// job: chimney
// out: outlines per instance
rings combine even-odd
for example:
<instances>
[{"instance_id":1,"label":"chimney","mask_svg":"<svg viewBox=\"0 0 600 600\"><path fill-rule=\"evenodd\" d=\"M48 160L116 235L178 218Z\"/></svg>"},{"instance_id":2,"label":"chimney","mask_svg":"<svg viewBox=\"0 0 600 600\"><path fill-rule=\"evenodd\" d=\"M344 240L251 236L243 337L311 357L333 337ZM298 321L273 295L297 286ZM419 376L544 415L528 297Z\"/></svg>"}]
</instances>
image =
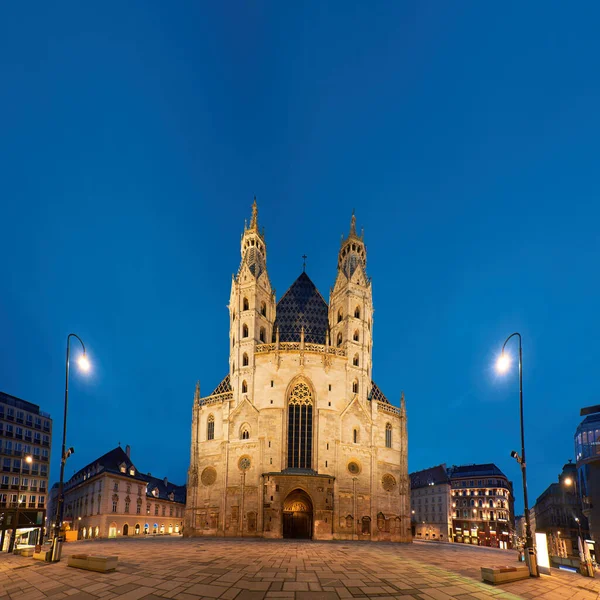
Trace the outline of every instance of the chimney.
<instances>
[{"instance_id":1,"label":"chimney","mask_svg":"<svg viewBox=\"0 0 600 600\"><path fill-rule=\"evenodd\" d=\"M166 476L164 479L164 484L166 488L168 484L168 479Z\"/></svg>"},{"instance_id":2,"label":"chimney","mask_svg":"<svg viewBox=\"0 0 600 600\"><path fill-rule=\"evenodd\" d=\"M128 458L130 458L130 454L131 450L130 445L126 445L126 454Z\"/></svg>"}]
</instances>

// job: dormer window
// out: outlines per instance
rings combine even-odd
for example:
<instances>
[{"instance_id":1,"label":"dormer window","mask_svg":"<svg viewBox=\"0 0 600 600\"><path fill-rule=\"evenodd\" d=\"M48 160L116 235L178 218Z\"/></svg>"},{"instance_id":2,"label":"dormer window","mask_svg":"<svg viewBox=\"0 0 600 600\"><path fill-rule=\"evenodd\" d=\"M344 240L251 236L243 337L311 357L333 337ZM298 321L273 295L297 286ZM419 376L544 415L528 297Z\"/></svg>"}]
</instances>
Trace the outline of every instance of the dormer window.
<instances>
[{"instance_id":1,"label":"dormer window","mask_svg":"<svg viewBox=\"0 0 600 600\"><path fill-rule=\"evenodd\" d=\"M170 501L174 501L174 494L172 491L169 495L169 499Z\"/></svg>"},{"instance_id":2,"label":"dormer window","mask_svg":"<svg viewBox=\"0 0 600 600\"><path fill-rule=\"evenodd\" d=\"M130 476L135 476L135 469L132 465L132 467L130 467L129 472Z\"/></svg>"},{"instance_id":3,"label":"dormer window","mask_svg":"<svg viewBox=\"0 0 600 600\"><path fill-rule=\"evenodd\" d=\"M121 463L120 468L121 473L126 473L126 463Z\"/></svg>"},{"instance_id":4,"label":"dormer window","mask_svg":"<svg viewBox=\"0 0 600 600\"><path fill-rule=\"evenodd\" d=\"M152 490L152 494L156 499L159 495L159 491L157 487L156 487Z\"/></svg>"}]
</instances>

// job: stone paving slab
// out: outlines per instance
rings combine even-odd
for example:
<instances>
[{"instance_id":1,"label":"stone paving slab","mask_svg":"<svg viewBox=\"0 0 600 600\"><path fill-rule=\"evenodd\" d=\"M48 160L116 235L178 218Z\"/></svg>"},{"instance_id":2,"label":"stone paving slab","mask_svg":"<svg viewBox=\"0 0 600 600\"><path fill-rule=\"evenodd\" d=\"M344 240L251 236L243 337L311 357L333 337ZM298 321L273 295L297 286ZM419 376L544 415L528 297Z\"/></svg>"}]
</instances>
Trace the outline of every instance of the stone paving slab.
<instances>
[{"instance_id":1,"label":"stone paving slab","mask_svg":"<svg viewBox=\"0 0 600 600\"><path fill-rule=\"evenodd\" d=\"M185 539L178 537L152 538L84 541L65 544L61 563L50 564L19 556L0 554L0 600L163 600L350 600L354 598L368 600L514 600L520 598L542 598L546 600L598 600L600 596L600 578L592 579L554 569L552 575L492 587L480 581L480 566L516 564L516 552L454 544L416 543L408 545L360 542L325 542L243 539ZM98 573L68 568L65 560L70 554L83 553L119 556L118 571L111 573Z\"/></svg>"}]
</instances>

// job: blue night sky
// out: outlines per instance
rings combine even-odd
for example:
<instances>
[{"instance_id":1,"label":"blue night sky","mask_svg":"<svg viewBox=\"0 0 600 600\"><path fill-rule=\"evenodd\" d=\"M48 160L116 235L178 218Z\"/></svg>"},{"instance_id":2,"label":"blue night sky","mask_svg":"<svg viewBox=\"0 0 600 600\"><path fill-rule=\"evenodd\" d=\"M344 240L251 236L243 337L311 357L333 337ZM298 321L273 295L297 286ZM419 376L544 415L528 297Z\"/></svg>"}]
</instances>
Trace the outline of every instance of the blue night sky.
<instances>
[{"instance_id":1,"label":"blue night sky","mask_svg":"<svg viewBox=\"0 0 600 600\"><path fill-rule=\"evenodd\" d=\"M515 482L517 499L521 499L520 472L508 452L519 447L517 372L498 378L492 365L506 336L518 329L524 337L524 374L531 503L573 456L573 436L582 406L598 403L600 219L598 149L600 134L600 47L597 4L448 2L345 2L333 3L203 3L199 2L5 3L0 8L0 196L2 224L0 274L0 389L40 405L55 419L51 481L58 480L66 334L76 331L87 344L94 371L87 377L72 371L68 441L77 451L67 464L67 476L120 443L130 445L137 468L184 483L188 464L191 410L195 381L206 396L227 373L229 289L240 259L239 239L255 193L268 244L268 268L279 299L302 270L302 253L308 254L307 272L327 299L334 281L340 236L348 231L352 208L364 229L374 293L374 379L395 405L405 390L409 420L409 468L493 461Z\"/></svg>"}]
</instances>

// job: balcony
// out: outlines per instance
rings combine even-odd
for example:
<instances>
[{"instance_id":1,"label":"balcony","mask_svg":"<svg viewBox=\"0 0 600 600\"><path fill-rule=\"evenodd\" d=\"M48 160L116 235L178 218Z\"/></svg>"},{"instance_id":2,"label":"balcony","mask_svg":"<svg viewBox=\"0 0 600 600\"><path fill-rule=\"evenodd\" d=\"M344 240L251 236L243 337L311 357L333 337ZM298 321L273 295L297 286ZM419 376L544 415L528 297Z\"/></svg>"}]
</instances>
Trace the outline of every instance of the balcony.
<instances>
[{"instance_id":1,"label":"balcony","mask_svg":"<svg viewBox=\"0 0 600 600\"><path fill-rule=\"evenodd\" d=\"M50 445L49 441L43 441L42 444L45 447L49 447Z\"/></svg>"},{"instance_id":2,"label":"balcony","mask_svg":"<svg viewBox=\"0 0 600 600\"><path fill-rule=\"evenodd\" d=\"M36 423L35 422L34 428L37 429L41 430L42 429L41 422L40 424Z\"/></svg>"},{"instance_id":3,"label":"balcony","mask_svg":"<svg viewBox=\"0 0 600 600\"><path fill-rule=\"evenodd\" d=\"M24 419L22 418L16 418L16 422L22 424L24 424Z\"/></svg>"},{"instance_id":4,"label":"balcony","mask_svg":"<svg viewBox=\"0 0 600 600\"><path fill-rule=\"evenodd\" d=\"M45 504L43 503L38 503L37 508L39 509L43 509L45 508Z\"/></svg>"},{"instance_id":5,"label":"balcony","mask_svg":"<svg viewBox=\"0 0 600 600\"><path fill-rule=\"evenodd\" d=\"M32 502L28 503L28 508L36 508L36 504L35 502Z\"/></svg>"},{"instance_id":6,"label":"balcony","mask_svg":"<svg viewBox=\"0 0 600 600\"><path fill-rule=\"evenodd\" d=\"M5 419L9 421L13 421L15 420L14 415L6 414Z\"/></svg>"},{"instance_id":7,"label":"balcony","mask_svg":"<svg viewBox=\"0 0 600 600\"><path fill-rule=\"evenodd\" d=\"M43 456L42 455L41 460L47 462L49 461L49 457L47 456Z\"/></svg>"},{"instance_id":8,"label":"balcony","mask_svg":"<svg viewBox=\"0 0 600 600\"><path fill-rule=\"evenodd\" d=\"M43 429L44 432L49 433L50 431L50 427L48 426L44 426Z\"/></svg>"},{"instance_id":9,"label":"balcony","mask_svg":"<svg viewBox=\"0 0 600 600\"><path fill-rule=\"evenodd\" d=\"M13 432L11 431L6 430L4 433L4 437L8 437L12 438L13 436Z\"/></svg>"},{"instance_id":10,"label":"balcony","mask_svg":"<svg viewBox=\"0 0 600 600\"><path fill-rule=\"evenodd\" d=\"M30 489L30 491L35 492L37 492L37 486L31 486Z\"/></svg>"}]
</instances>

